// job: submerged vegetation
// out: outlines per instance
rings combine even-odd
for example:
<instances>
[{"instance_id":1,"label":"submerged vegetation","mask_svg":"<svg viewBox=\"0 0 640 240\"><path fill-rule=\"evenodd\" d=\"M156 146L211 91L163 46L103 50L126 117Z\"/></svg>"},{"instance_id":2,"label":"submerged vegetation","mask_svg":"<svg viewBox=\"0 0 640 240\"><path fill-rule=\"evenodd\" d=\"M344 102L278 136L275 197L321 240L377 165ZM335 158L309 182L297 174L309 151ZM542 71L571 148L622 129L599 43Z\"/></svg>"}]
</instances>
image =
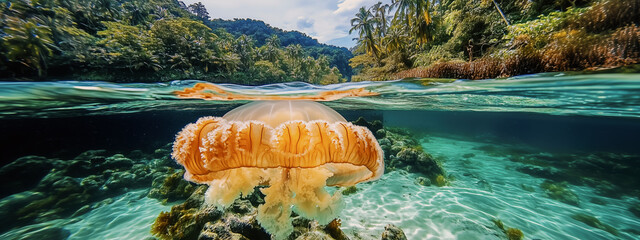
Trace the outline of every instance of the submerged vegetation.
<instances>
[{"instance_id":1,"label":"submerged vegetation","mask_svg":"<svg viewBox=\"0 0 640 240\"><path fill-rule=\"evenodd\" d=\"M355 49L356 56L349 61L355 72L354 81L369 80L382 80L412 77L480 79L501 77L540 72L577 70L628 65L640 62L640 1L600 0L591 1L585 0L568 1L563 0L526 1L520 0L482 0L464 1L460 0L428 1L393 0L391 5L377 4L369 8L362 7L352 22L353 29L359 33L358 44ZM384 17L392 13L394 17Z\"/></svg>"},{"instance_id":2,"label":"submerged vegetation","mask_svg":"<svg viewBox=\"0 0 640 240\"><path fill-rule=\"evenodd\" d=\"M209 14L200 2L186 7L182 2L171 0L136 0L132 1L110 0L42 0L36 1L13 0L0 3L1 12L0 33L0 78L41 79L55 77L90 80L125 81L161 81L181 79L198 79L219 82L229 82L245 84L262 84L276 82L303 81L318 84L338 83L344 81L344 77L336 65L335 57L322 54L338 54L323 48L310 51L295 41L304 42L308 37L302 34L286 40L288 45L282 45L279 37L275 34L268 37L263 44L257 46L254 38L246 35L233 36L223 28L213 29L206 25L214 26L209 19ZM350 69L345 69L343 64L343 71L349 74ZM342 61L347 62L343 55Z\"/></svg>"}]
</instances>

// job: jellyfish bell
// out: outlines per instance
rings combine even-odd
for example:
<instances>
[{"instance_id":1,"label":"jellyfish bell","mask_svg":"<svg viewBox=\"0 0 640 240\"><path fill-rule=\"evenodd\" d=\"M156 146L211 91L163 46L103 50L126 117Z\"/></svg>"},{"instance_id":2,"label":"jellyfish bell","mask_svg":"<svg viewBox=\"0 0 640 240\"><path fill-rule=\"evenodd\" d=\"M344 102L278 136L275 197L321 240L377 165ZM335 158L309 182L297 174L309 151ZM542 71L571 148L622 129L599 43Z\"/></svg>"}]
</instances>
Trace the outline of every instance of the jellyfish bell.
<instances>
[{"instance_id":1,"label":"jellyfish bell","mask_svg":"<svg viewBox=\"0 0 640 240\"><path fill-rule=\"evenodd\" d=\"M250 195L257 185L269 186L260 190L265 194L265 203L259 206L257 219L264 228L278 239L287 237L293 230L290 217L292 205L298 214L325 224L336 217L342 206L341 196L338 191L332 195L325 190L325 186L351 186L361 182L371 181L379 178L384 172L383 153L374 136L367 128L354 125L348 122L337 112L319 103L311 101L293 101L278 100L253 102L239 107L229 112L222 117L202 117L195 123L187 125L177 136L174 144L172 157L185 168L185 179L199 183L205 183L209 185L205 198L207 203L223 207L228 206L241 195Z\"/></svg>"}]
</instances>

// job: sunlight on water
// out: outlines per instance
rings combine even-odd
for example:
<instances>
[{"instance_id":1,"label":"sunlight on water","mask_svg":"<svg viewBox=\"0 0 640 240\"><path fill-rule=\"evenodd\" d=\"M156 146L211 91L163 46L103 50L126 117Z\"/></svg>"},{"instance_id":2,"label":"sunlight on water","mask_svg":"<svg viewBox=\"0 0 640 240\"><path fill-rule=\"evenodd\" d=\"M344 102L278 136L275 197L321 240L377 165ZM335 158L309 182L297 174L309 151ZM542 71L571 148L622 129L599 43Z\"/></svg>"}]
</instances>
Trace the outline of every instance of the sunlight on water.
<instances>
[{"instance_id":1,"label":"sunlight on water","mask_svg":"<svg viewBox=\"0 0 640 240\"><path fill-rule=\"evenodd\" d=\"M597 74L585 75L537 74L503 79L471 81L442 79L410 79L381 82L358 82L321 86L297 82L265 85L261 86L245 86L229 84L219 84L226 91L254 95L300 96L333 90L346 90L362 88L379 94L378 96L345 98L325 103L336 110L358 110L365 109L388 110L447 110L470 111L528 112L566 115L640 117L640 74ZM97 82L60 81L62 82L4 82L0 83L0 117L46 117L124 113L158 110L192 110L207 109L228 110L247 101L209 101L177 98L172 92L194 86L199 81L176 81L169 83L143 84L121 84Z\"/></svg>"}]
</instances>

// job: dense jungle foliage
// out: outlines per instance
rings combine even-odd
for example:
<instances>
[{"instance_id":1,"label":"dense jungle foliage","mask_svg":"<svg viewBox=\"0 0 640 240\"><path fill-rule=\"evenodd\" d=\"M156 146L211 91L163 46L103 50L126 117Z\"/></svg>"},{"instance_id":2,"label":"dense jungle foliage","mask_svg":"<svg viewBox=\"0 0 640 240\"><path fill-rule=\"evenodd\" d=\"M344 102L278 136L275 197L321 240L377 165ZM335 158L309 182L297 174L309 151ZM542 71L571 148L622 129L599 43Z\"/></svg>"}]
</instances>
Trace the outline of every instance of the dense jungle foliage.
<instances>
[{"instance_id":1,"label":"dense jungle foliage","mask_svg":"<svg viewBox=\"0 0 640 240\"><path fill-rule=\"evenodd\" d=\"M271 35L276 35L280 40L282 46L286 46L300 44L309 55L315 58L324 55L328 57L331 65L337 67L346 78L352 76L352 70L349 64L349 60L354 56L348 49L329 45L323 44L301 32L295 31L286 31L272 27L260 20L246 19L222 20L224 19L214 19L204 23L212 29L224 28L228 32L237 37L243 35L247 35L254 39L257 47L266 44Z\"/></svg>"},{"instance_id":2,"label":"dense jungle foliage","mask_svg":"<svg viewBox=\"0 0 640 240\"><path fill-rule=\"evenodd\" d=\"M435 77L473 79L483 79L541 72L581 70L592 68L621 66L640 63L640 0L541 0L537 1L523 0L393 0L391 5L378 3L370 7L362 7L351 21L352 29L360 35L350 64L354 69L353 81L392 79L410 77Z\"/></svg>"},{"instance_id":3,"label":"dense jungle foliage","mask_svg":"<svg viewBox=\"0 0 640 240\"><path fill-rule=\"evenodd\" d=\"M244 84L261 84L277 82L302 81L317 84L328 84L346 81L337 66L341 68L346 75L351 74L346 62L350 55L325 45L308 44L310 38L303 34L277 34L283 31L274 30L267 36L260 36L257 43L255 38L234 30L235 36L222 28L211 29L217 25L209 20L209 14L203 4L197 3L187 6L180 1L172 0L12 0L0 2L1 13L0 30L0 77L26 80L52 78L117 81L162 81L180 79L198 79L219 82L230 82ZM279 35L288 37L281 40Z\"/></svg>"}]
</instances>

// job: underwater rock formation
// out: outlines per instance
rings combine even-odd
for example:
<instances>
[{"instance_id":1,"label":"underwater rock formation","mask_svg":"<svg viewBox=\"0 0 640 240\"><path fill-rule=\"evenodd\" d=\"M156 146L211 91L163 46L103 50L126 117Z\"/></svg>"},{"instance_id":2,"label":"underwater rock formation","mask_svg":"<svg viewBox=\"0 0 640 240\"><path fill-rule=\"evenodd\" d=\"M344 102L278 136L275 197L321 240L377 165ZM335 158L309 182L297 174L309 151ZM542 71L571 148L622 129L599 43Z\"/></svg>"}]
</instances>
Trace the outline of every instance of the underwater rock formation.
<instances>
[{"instance_id":1,"label":"underwater rock formation","mask_svg":"<svg viewBox=\"0 0 640 240\"><path fill-rule=\"evenodd\" d=\"M184 203L173 206L170 212L164 212L159 215L152 227L152 233L160 239L174 239L178 240L195 239L270 239L271 235L258 223L258 207L261 202L254 197L244 197L237 200L223 211L205 203L205 197L206 185L201 185ZM335 220L325 225L320 225L316 222L299 216L293 215L292 223L293 229L291 233L278 239L334 239L339 240L348 239L340 229L340 220ZM322 238L312 238L312 236L322 236Z\"/></svg>"},{"instance_id":2,"label":"underwater rock formation","mask_svg":"<svg viewBox=\"0 0 640 240\"><path fill-rule=\"evenodd\" d=\"M175 171L171 167L178 165L169 160L169 156L154 156L154 154L145 154L139 151L127 156L123 154L110 154L104 150L91 150L82 153L73 159L69 160L51 159L35 156L23 157L1 168L0 173L3 177L11 176L16 177L6 185L7 191L14 194L4 198L0 204L0 231L19 225L39 223L71 216L78 216L100 206L102 201L137 188L150 187L152 182L162 182ZM185 185L192 185L179 177L176 186L182 186L182 190L190 192ZM171 200L186 199L185 195L181 197L169 194ZM159 149L155 151L168 153L169 149ZM14 174L25 174L19 176Z\"/></svg>"},{"instance_id":3,"label":"underwater rock formation","mask_svg":"<svg viewBox=\"0 0 640 240\"><path fill-rule=\"evenodd\" d=\"M307 101L266 101L251 103L232 110L222 117L203 117L194 124L187 125L178 135L175 142L172 157L186 169L185 179L198 183L205 183L209 185L205 198L207 203L226 208L241 195L248 196L258 185L269 185L260 191L265 194L264 203L258 207L257 219L265 229L279 239L286 237L293 231L290 217L292 209L303 217L316 220L321 224L326 224L336 217L341 208L341 196L338 191L333 196L325 190L324 186L351 186L359 183L378 179L384 171L383 153L372 133L365 128L348 123L342 116L333 110L319 103Z\"/></svg>"},{"instance_id":4,"label":"underwater rock formation","mask_svg":"<svg viewBox=\"0 0 640 240\"><path fill-rule=\"evenodd\" d=\"M154 179L150 190L147 197L158 199L166 202L170 202L178 200L186 199L193 193L195 189L194 185L184 180L182 176L184 175L184 170L180 170L172 173L164 178L160 177Z\"/></svg>"},{"instance_id":5,"label":"underwater rock formation","mask_svg":"<svg viewBox=\"0 0 640 240\"><path fill-rule=\"evenodd\" d=\"M614 198L619 198L626 194L633 196L640 197L640 178L636 177L640 174L640 155L635 155L612 153L570 154L530 153L519 152L518 154L512 154L509 159L515 162L523 163L525 165L515 168L519 171L535 177L542 178L558 182L567 182L574 185L586 185L594 188L599 195Z\"/></svg>"},{"instance_id":6,"label":"underwater rock formation","mask_svg":"<svg viewBox=\"0 0 640 240\"><path fill-rule=\"evenodd\" d=\"M259 191L254 191L253 195L239 198L223 211L210 205L205 202L206 185L201 185L195 191L184 203L173 206L169 212L162 212L155 221L150 231L159 239L171 239L178 240L197 239L201 240L218 239L248 239L252 240L273 239L271 235L261 225L258 220L259 207L262 203ZM342 222L338 219L334 219L327 224L323 225L313 220L291 213L292 232L285 236L276 237L275 239L302 240L320 239L329 240L349 240L347 236L340 228ZM406 239L401 229L390 224L385 229L381 239Z\"/></svg>"},{"instance_id":7,"label":"underwater rock formation","mask_svg":"<svg viewBox=\"0 0 640 240\"><path fill-rule=\"evenodd\" d=\"M385 161L386 171L403 170L410 172L419 173L425 176L430 181L418 180L417 183L427 186L433 184L440 187L447 185L448 181L445 177L445 172L440 162L435 158L423 150L418 141L411 133L403 129L391 128L382 128L377 132L384 132L384 137L378 140L385 155Z\"/></svg>"},{"instance_id":8,"label":"underwater rock formation","mask_svg":"<svg viewBox=\"0 0 640 240\"><path fill-rule=\"evenodd\" d=\"M603 230L610 233L615 236L619 236L619 231L613 227L607 224L602 223L602 222L595 217L584 213L577 213L571 216L571 217L576 220L586 224L589 226Z\"/></svg>"},{"instance_id":9,"label":"underwater rock formation","mask_svg":"<svg viewBox=\"0 0 640 240\"><path fill-rule=\"evenodd\" d=\"M382 234L381 240L407 240L406 236L402 230L396 226L391 224L390 224L385 227L385 231Z\"/></svg>"},{"instance_id":10,"label":"underwater rock formation","mask_svg":"<svg viewBox=\"0 0 640 240\"><path fill-rule=\"evenodd\" d=\"M523 232L519 229L515 228L509 228L505 226L501 220L497 219L492 220L496 227L503 232L508 240L521 240L525 237L524 236Z\"/></svg>"},{"instance_id":11,"label":"underwater rock formation","mask_svg":"<svg viewBox=\"0 0 640 240\"><path fill-rule=\"evenodd\" d=\"M579 205L579 199L577 195L572 191L568 187L567 183L563 182L561 183L557 183L549 181L544 181L540 186L544 191L547 197L565 203L577 206Z\"/></svg>"}]
</instances>

